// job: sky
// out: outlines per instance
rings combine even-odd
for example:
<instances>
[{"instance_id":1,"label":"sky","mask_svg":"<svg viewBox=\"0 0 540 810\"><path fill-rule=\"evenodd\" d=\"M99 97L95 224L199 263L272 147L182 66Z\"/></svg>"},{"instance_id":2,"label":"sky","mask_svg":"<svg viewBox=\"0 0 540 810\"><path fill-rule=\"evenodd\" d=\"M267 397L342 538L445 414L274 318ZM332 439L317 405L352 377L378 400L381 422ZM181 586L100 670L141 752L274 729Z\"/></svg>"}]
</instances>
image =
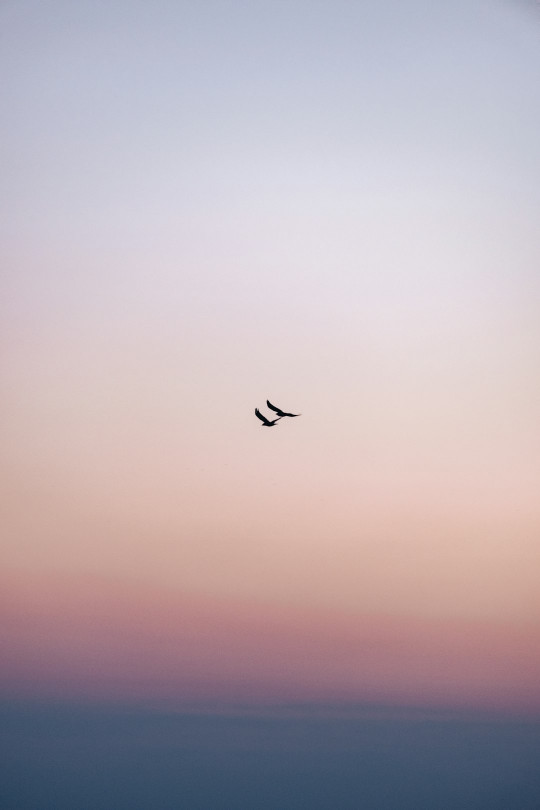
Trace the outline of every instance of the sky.
<instances>
[{"instance_id":1,"label":"sky","mask_svg":"<svg viewBox=\"0 0 540 810\"><path fill-rule=\"evenodd\" d=\"M540 17L535 3L477 0L386 2L229 0L194 2L10 0L0 5L2 96L2 431L2 696L7 699L137 700L170 705L351 701L389 705L483 708L536 714L540 708L540 417L540 102ZM267 412L266 399L301 416L262 430L253 408Z\"/></svg>"}]
</instances>

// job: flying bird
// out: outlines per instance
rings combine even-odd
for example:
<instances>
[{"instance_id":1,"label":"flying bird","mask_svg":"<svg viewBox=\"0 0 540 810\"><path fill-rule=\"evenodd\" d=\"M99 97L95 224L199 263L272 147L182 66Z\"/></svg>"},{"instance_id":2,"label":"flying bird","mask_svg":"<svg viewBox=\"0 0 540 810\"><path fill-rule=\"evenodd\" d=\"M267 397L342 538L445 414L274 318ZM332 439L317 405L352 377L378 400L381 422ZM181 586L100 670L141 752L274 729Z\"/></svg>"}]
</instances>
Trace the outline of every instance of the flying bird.
<instances>
[{"instance_id":1,"label":"flying bird","mask_svg":"<svg viewBox=\"0 0 540 810\"><path fill-rule=\"evenodd\" d=\"M282 411L282 410L274 405L268 400L267 401L267 406L272 410L277 413L280 418L283 417L294 417L302 415L300 414L294 414Z\"/></svg>"},{"instance_id":2,"label":"flying bird","mask_svg":"<svg viewBox=\"0 0 540 810\"><path fill-rule=\"evenodd\" d=\"M273 420L269 420L263 415L261 413L258 408L255 408L255 414L257 417L263 423L262 426L274 426L278 422L281 417L279 416Z\"/></svg>"}]
</instances>

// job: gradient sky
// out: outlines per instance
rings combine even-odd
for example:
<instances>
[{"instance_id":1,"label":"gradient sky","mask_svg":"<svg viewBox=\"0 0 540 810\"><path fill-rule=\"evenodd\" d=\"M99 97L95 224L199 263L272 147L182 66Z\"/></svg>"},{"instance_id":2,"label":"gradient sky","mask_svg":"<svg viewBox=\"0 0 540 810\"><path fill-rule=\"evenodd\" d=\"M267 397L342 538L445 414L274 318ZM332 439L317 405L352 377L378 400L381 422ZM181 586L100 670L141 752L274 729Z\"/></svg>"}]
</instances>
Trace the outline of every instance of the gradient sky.
<instances>
[{"instance_id":1,"label":"gradient sky","mask_svg":"<svg viewBox=\"0 0 540 810\"><path fill-rule=\"evenodd\" d=\"M19 1L0 5L3 126L2 416L4 693L163 697L171 700L282 697L540 708L540 234L540 19L534 4L476 0L388 2L219 2ZM268 399L303 415L263 431L252 413Z\"/></svg>"}]
</instances>

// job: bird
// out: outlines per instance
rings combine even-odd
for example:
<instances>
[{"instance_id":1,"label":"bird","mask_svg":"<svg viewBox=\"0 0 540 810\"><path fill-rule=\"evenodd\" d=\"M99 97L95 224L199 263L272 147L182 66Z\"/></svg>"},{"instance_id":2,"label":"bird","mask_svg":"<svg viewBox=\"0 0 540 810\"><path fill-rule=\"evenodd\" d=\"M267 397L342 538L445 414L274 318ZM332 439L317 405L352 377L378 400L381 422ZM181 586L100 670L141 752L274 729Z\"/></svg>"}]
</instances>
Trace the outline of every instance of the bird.
<instances>
[{"instance_id":1,"label":"bird","mask_svg":"<svg viewBox=\"0 0 540 810\"><path fill-rule=\"evenodd\" d=\"M282 410L274 405L268 400L267 401L267 406L272 410L277 413L280 418L283 417L294 417L302 415L300 414L294 414L282 411Z\"/></svg>"},{"instance_id":2,"label":"bird","mask_svg":"<svg viewBox=\"0 0 540 810\"><path fill-rule=\"evenodd\" d=\"M273 420L269 420L263 415L261 413L258 408L255 408L255 414L260 421L263 423L262 426L275 426L281 417L279 416Z\"/></svg>"}]
</instances>

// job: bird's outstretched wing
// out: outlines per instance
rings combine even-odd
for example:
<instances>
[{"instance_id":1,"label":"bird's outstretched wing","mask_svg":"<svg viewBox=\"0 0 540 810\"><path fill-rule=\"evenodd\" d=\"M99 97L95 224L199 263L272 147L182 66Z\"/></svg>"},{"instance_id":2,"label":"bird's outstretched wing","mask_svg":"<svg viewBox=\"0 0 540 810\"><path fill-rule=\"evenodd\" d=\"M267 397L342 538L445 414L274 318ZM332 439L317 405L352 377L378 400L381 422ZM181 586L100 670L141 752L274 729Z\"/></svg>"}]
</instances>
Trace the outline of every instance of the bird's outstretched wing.
<instances>
[{"instance_id":1,"label":"bird's outstretched wing","mask_svg":"<svg viewBox=\"0 0 540 810\"><path fill-rule=\"evenodd\" d=\"M302 414L296 414L288 413L283 411L279 408L274 405L268 400L267 401L267 405L270 409L274 411L281 417L295 417L300 415Z\"/></svg>"},{"instance_id":2,"label":"bird's outstretched wing","mask_svg":"<svg viewBox=\"0 0 540 810\"><path fill-rule=\"evenodd\" d=\"M270 423L268 419L262 415L258 408L255 408L255 414L259 420L260 419L265 425L269 425Z\"/></svg>"}]
</instances>

